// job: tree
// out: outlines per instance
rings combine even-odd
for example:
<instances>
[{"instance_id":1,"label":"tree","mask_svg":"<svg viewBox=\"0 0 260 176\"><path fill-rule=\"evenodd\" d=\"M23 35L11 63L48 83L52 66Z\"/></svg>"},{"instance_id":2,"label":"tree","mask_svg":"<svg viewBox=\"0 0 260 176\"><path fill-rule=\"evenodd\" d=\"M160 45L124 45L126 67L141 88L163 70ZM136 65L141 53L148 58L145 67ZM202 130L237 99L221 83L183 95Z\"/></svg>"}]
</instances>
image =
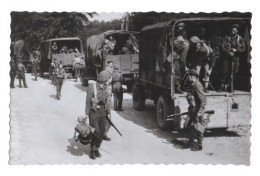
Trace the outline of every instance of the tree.
<instances>
[{"instance_id":1,"label":"tree","mask_svg":"<svg viewBox=\"0 0 260 176\"><path fill-rule=\"evenodd\" d=\"M66 12L62 12L60 13L56 12L50 13L46 12L42 13L32 12L12 12L11 15L12 22L11 23L11 41L21 40L25 40L25 46L29 52L38 47L41 40L52 38L61 37L67 37L76 36L85 26L89 24L89 21L86 15L87 13L91 17L97 13L88 13Z\"/></svg>"}]
</instances>

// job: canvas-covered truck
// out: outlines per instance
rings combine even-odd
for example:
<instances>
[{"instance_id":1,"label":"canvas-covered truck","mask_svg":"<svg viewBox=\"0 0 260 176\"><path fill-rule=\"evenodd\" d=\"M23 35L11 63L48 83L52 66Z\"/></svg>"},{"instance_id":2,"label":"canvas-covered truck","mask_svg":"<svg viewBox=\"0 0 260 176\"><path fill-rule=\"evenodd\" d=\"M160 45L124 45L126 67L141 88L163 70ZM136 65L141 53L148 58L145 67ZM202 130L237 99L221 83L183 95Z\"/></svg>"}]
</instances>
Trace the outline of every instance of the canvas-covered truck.
<instances>
[{"instance_id":1,"label":"canvas-covered truck","mask_svg":"<svg viewBox=\"0 0 260 176\"><path fill-rule=\"evenodd\" d=\"M133 87L133 107L137 110L145 110L145 103L146 99L153 100L156 108L158 126L162 129L180 129L185 127L185 116L177 115L171 120L167 120L169 116L187 112L188 108L188 104L186 98L186 93L182 94L176 94L174 85L175 75L174 64L169 63L169 76L167 79L167 73L161 71L160 67L164 67L166 59L175 49L172 45L172 41L175 33L176 27L179 23L185 23L185 29L188 41L191 36L197 36L200 28L205 28L210 35L208 36L218 36L223 37L230 34L232 24L240 24L239 34L244 38L247 50L241 55L239 72L236 77L238 84L234 85L234 92L219 92L212 88L206 95L207 99L206 110L213 110L215 114L209 114L207 117L209 120L208 128L226 128L240 126L249 126L251 116L250 111L251 107L250 103L251 97L250 88L250 27L250 22L251 18L227 18L213 17L211 18L197 18L175 19L168 22L164 22L144 27L139 34L139 44L140 48L139 59L139 76ZM212 87L216 87L221 71L221 57L214 69L211 77Z\"/></svg>"},{"instance_id":2,"label":"canvas-covered truck","mask_svg":"<svg viewBox=\"0 0 260 176\"><path fill-rule=\"evenodd\" d=\"M85 52L86 58L86 67L84 71L82 71L81 80L83 85L87 84L88 80L95 80L98 73L106 68L106 63L111 60L119 69L124 78L124 84L131 90L133 83L133 81L136 76L138 72L139 66L139 55L138 36L137 32L126 31L114 30L110 30L98 35L91 36L87 39Z\"/></svg>"},{"instance_id":3,"label":"canvas-covered truck","mask_svg":"<svg viewBox=\"0 0 260 176\"><path fill-rule=\"evenodd\" d=\"M56 38L45 40L40 43L40 51L41 55L40 70L40 75L43 76L44 72L49 72L50 66L52 61L55 60L55 63L58 64L62 62L64 68L67 74L68 73L74 73L72 69L73 65L73 61L77 54L81 59L81 64L83 68L85 65L85 56L83 52L82 42L79 38L75 37L68 37L66 38Z\"/></svg>"}]
</instances>

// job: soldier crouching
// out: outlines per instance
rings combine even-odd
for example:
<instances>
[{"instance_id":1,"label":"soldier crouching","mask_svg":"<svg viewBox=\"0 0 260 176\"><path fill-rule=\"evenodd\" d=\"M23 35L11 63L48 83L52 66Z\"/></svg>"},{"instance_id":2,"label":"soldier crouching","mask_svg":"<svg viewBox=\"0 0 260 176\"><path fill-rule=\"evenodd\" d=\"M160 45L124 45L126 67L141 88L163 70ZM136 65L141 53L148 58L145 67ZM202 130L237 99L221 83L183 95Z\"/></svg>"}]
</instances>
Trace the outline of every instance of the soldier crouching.
<instances>
[{"instance_id":1,"label":"soldier crouching","mask_svg":"<svg viewBox=\"0 0 260 176\"><path fill-rule=\"evenodd\" d=\"M206 124L204 120L204 111L206 103L206 98L203 86L202 85L199 81L198 79L199 75L198 74L195 70L191 69L189 72L189 78L188 78L191 85L191 89L188 93L187 99L189 104L189 110L188 108L189 113L189 117L190 117L188 125L189 133L189 139L188 143L183 147L185 148L191 148L192 151L197 151L202 150L202 146L203 136L206 126ZM194 139L197 139L197 143L195 143Z\"/></svg>"},{"instance_id":2,"label":"soldier crouching","mask_svg":"<svg viewBox=\"0 0 260 176\"><path fill-rule=\"evenodd\" d=\"M108 100L108 94L106 88L106 84L107 86L110 77L111 76L105 73L107 72L101 72L98 76L97 81L92 84L90 84L88 90L87 89L86 107L85 112L87 116L89 116L90 121L90 125L95 128L95 130L92 137L91 144L91 151L90 158L92 159L96 159L96 157L101 157L101 154L99 153L99 149L101 145L105 132L106 128L106 116L109 114L108 109L106 109L106 104Z\"/></svg>"}]
</instances>

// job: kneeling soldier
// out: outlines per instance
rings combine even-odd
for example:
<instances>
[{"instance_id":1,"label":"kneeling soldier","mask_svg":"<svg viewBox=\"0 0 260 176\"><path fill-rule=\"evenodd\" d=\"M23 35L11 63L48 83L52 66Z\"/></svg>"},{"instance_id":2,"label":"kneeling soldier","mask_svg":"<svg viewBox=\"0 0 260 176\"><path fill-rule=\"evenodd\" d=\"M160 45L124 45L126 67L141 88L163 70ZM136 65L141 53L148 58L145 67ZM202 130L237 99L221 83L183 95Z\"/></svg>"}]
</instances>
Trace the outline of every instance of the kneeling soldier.
<instances>
[{"instance_id":1,"label":"kneeling soldier","mask_svg":"<svg viewBox=\"0 0 260 176\"><path fill-rule=\"evenodd\" d=\"M106 104L108 100L108 94L106 89L106 85L107 85L110 78L110 75L103 71L98 75L97 82L93 82L95 83L89 85L87 92L86 105L85 114L89 116L90 120L90 125L95 128L95 130L92 137L91 144L91 153L90 158L92 159L96 159L96 157L101 157L101 154L99 153L99 149L101 145L103 137L104 137L106 125L106 116L109 114L108 109L106 109Z\"/></svg>"}]
</instances>

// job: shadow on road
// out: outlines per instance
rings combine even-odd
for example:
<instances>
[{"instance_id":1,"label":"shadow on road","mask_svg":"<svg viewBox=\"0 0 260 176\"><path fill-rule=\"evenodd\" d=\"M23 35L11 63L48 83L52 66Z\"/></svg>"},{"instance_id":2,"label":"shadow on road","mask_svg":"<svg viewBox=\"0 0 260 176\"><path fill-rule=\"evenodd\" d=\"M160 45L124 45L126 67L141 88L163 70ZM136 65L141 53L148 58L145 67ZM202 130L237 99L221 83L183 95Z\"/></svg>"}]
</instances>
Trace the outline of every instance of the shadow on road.
<instances>
[{"instance_id":1,"label":"shadow on road","mask_svg":"<svg viewBox=\"0 0 260 176\"><path fill-rule=\"evenodd\" d=\"M156 113L156 108L152 101L147 100L146 103L146 107L145 111L137 111L133 108L131 99L124 99L123 104L123 110L125 110L121 112L117 112L121 117L138 125L145 128L147 133L151 133L156 136L158 137L166 140L168 144L173 144L174 147L178 149L182 149L183 144L187 142L187 130L173 131L164 131L160 129L159 128L157 124ZM219 129L215 130L207 130L207 132L205 132L205 138L210 137L237 137L241 136L236 133L231 131L227 131L226 129Z\"/></svg>"},{"instance_id":2,"label":"shadow on road","mask_svg":"<svg viewBox=\"0 0 260 176\"><path fill-rule=\"evenodd\" d=\"M90 156L90 146L88 145L82 145L81 143L77 142L75 142L74 138L70 138L69 140L68 138L69 145L67 147L66 151L75 156L83 156L83 154L85 154L89 156Z\"/></svg>"},{"instance_id":3,"label":"shadow on road","mask_svg":"<svg viewBox=\"0 0 260 176\"><path fill-rule=\"evenodd\" d=\"M87 88L86 86L82 86L80 82L77 83L73 85L73 86L81 90L81 91L86 92Z\"/></svg>"},{"instance_id":4,"label":"shadow on road","mask_svg":"<svg viewBox=\"0 0 260 176\"><path fill-rule=\"evenodd\" d=\"M56 94L53 94L49 96L52 98L57 99L56 96Z\"/></svg>"}]
</instances>

